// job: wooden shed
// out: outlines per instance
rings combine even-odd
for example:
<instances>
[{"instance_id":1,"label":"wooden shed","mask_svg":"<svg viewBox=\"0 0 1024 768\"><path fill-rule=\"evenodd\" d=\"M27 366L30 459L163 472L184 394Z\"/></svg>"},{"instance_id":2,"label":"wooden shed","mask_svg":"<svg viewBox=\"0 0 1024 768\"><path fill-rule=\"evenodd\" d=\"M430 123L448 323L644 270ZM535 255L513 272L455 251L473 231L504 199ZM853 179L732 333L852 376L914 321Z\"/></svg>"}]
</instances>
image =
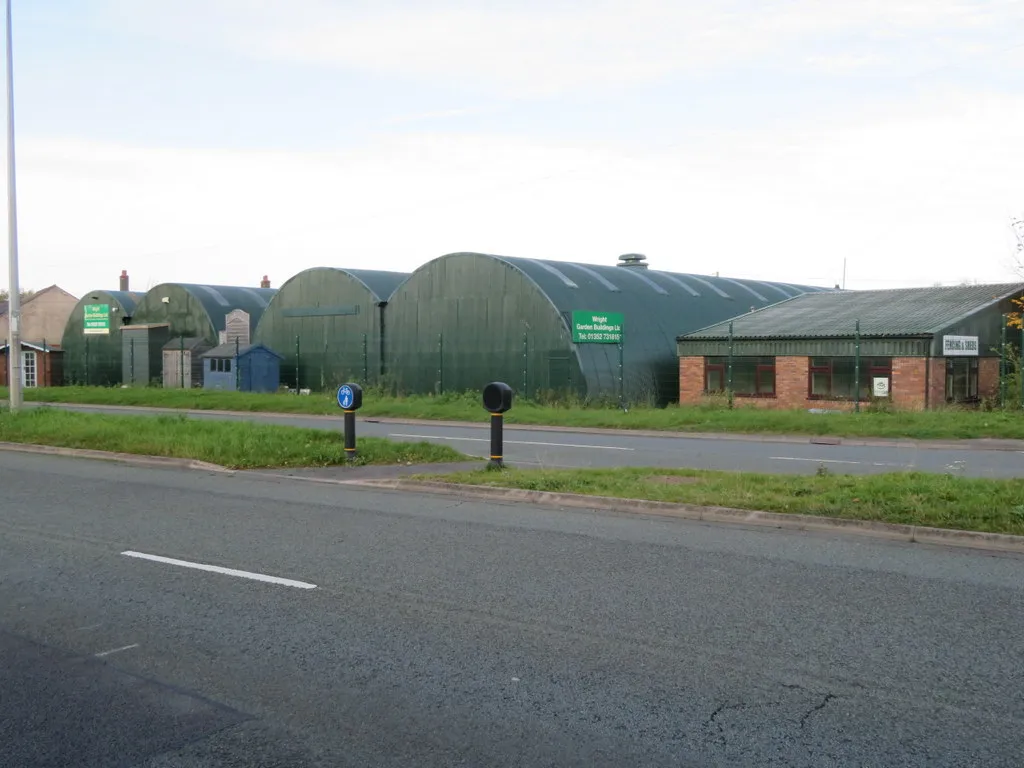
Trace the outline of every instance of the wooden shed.
<instances>
[{"instance_id":1,"label":"wooden shed","mask_svg":"<svg viewBox=\"0 0 1024 768\"><path fill-rule=\"evenodd\" d=\"M280 368L282 356L262 344L244 346L236 343L226 343L212 349L202 355L204 362L204 388L234 391L257 392L276 392L280 385Z\"/></svg>"},{"instance_id":2,"label":"wooden shed","mask_svg":"<svg viewBox=\"0 0 1024 768\"><path fill-rule=\"evenodd\" d=\"M182 338L172 339L163 346L163 374L162 379L164 388L203 388L203 365L202 354L212 347L204 338Z\"/></svg>"}]
</instances>

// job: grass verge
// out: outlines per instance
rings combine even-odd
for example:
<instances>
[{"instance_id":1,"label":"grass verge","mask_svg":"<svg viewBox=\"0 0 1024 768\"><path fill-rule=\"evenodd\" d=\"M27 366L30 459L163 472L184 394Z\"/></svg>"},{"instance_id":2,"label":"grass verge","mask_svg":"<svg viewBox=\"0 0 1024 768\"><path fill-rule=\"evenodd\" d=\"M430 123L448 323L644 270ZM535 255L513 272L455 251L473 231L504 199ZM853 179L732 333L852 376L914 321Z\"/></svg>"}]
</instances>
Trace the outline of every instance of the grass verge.
<instances>
[{"instance_id":1,"label":"grass verge","mask_svg":"<svg viewBox=\"0 0 1024 768\"><path fill-rule=\"evenodd\" d=\"M659 431L813 435L923 439L957 439L980 438L1024 439L1024 411L981 411L946 409L923 412L876 412L815 414L800 410L781 411L760 409L743 405L731 410L716 403L705 406L635 407L626 412L610 407L571 405L543 405L519 400L506 419L507 424L566 426L578 428L611 428ZM306 396L147 388L58 387L26 390L26 399L38 402L141 406L184 409L334 415L341 413L332 395L318 393ZM488 419L476 394L392 397L366 392L360 416L479 422ZM0 398L6 398L6 390L0 388Z\"/></svg>"},{"instance_id":2,"label":"grass verge","mask_svg":"<svg viewBox=\"0 0 1024 768\"><path fill-rule=\"evenodd\" d=\"M38 408L15 413L0 411L0 441L97 450L154 456L193 459L237 469L328 466L344 463L343 435L339 429L331 431L229 421L195 420L184 415L150 416L114 416L71 412L48 408ZM423 443L400 443L378 438L363 438L358 441L358 464L415 464L460 461L466 458L447 446Z\"/></svg>"},{"instance_id":3,"label":"grass verge","mask_svg":"<svg viewBox=\"0 0 1024 768\"><path fill-rule=\"evenodd\" d=\"M994 480L919 473L897 473L862 476L836 475L791 476L695 470L675 470L640 468L622 468L607 470L508 470L497 472L485 470L420 478L462 484L615 497L774 512L804 514L954 529L1024 535L1024 480Z\"/></svg>"}]
</instances>

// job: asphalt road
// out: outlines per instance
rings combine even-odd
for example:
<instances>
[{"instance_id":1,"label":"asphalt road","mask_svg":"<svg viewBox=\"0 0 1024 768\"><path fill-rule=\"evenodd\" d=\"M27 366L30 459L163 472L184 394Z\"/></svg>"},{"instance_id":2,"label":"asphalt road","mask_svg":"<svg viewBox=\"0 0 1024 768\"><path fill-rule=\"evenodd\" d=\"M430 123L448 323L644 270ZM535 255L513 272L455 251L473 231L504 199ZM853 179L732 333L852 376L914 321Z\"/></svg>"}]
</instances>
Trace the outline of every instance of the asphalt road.
<instances>
[{"instance_id":1,"label":"asphalt road","mask_svg":"<svg viewBox=\"0 0 1024 768\"><path fill-rule=\"evenodd\" d=\"M526 427L505 428L505 457L508 463L520 466L577 468L586 467L650 466L785 473L814 474L822 465L834 473L863 474L913 470L976 477L1024 477L1024 451L980 450L965 444L955 448L926 448L909 444L865 445L828 445L735 436L721 438L668 436L651 438L626 432L613 434L539 430ZM358 435L442 442L472 456L485 456L490 451L488 426L451 426L419 423L413 424L361 420L358 424ZM254 421L318 428L341 428L341 418L290 416L263 414L212 414L194 411L192 417ZM88 407L81 410L112 413L159 413L153 410Z\"/></svg>"},{"instance_id":2,"label":"asphalt road","mask_svg":"<svg viewBox=\"0 0 1024 768\"><path fill-rule=\"evenodd\" d=\"M248 476L149 469L71 459L0 452L0 765L167 768L190 766L851 766L1019 766L1024 734L1024 558L867 540L417 496ZM196 564L245 571L247 576L194 568Z\"/></svg>"}]
</instances>

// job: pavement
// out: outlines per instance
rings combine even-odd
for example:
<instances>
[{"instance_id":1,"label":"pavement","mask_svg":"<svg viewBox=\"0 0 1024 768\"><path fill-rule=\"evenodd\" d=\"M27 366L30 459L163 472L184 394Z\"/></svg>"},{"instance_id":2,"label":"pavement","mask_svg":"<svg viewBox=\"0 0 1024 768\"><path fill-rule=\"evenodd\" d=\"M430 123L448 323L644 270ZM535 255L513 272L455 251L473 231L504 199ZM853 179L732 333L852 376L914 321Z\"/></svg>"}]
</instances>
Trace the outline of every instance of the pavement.
<instances>
[{"instance_id":1,"label":"pavement","mask_svg":"<svg viewBox=\"0 0 1024 768\"><path fill-rule=\"evenodd\" d=\"M0 764L32 768L73 765L178 768L186 766L848 766L1018 766L1023 740L1024 557L806 532L799 533L381 491L266 477L4 452L0 465Z\"/></svg>"},{"instance_id":2,"label":"pavement","mask_svg":"<svg viewBox=\"0 0 1024 768\"><path fill-rule=\"evenodd\" d=\"M823 466L834 473L865 474L901 471L918 471L988 478L1024 477L1024 441L999 440L935 441L795 437L791 436L658 433L611 430L579 430L545 427L505 426L505 460L515 466L558 468L602 468L626 466L679 467L774 473L812 474ZM490 451L488 426L372 418L358 420L357 434L406 441L434 441L447 444L471 456L482 457ZM341 417L249 413L186 411L192 417L202 419L239 420L326 429L343 427ZM75 405L62 407L72 410L107 413L162 414L168 409Z\"/></svg>"}]
</instances>

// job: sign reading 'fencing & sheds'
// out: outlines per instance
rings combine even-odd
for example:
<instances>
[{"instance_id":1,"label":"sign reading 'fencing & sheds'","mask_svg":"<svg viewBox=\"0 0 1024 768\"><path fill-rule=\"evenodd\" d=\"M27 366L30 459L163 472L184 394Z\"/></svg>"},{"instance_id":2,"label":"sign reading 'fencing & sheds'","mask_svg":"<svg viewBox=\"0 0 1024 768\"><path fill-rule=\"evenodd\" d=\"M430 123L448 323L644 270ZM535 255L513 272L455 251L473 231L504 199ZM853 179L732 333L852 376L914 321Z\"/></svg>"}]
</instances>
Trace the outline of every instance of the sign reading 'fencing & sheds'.
<instances>
[{"instance_id":1,"label":"sign reading 'fencing & sheds'","mask_svg":"<svg viewBox=\"0 0 1024 768\"><path fill-rule=\"evenodd\" d=\"M979 338L976 336L965 336L947 335L943 337L943 356L979 356Z\"/></svg>"},{"instance_id":2,"label":"sign reading 'fencing & sheds'","mask_svg":"<svg viewBox=\"0 0 1024 768\"><path fill-rule=\"evenodd\" d=\"M607 313L583 311L572 311L572 340L576 343L603 343L622 344L624 317L623 313Z\"/></svg>"}]
</instances>

